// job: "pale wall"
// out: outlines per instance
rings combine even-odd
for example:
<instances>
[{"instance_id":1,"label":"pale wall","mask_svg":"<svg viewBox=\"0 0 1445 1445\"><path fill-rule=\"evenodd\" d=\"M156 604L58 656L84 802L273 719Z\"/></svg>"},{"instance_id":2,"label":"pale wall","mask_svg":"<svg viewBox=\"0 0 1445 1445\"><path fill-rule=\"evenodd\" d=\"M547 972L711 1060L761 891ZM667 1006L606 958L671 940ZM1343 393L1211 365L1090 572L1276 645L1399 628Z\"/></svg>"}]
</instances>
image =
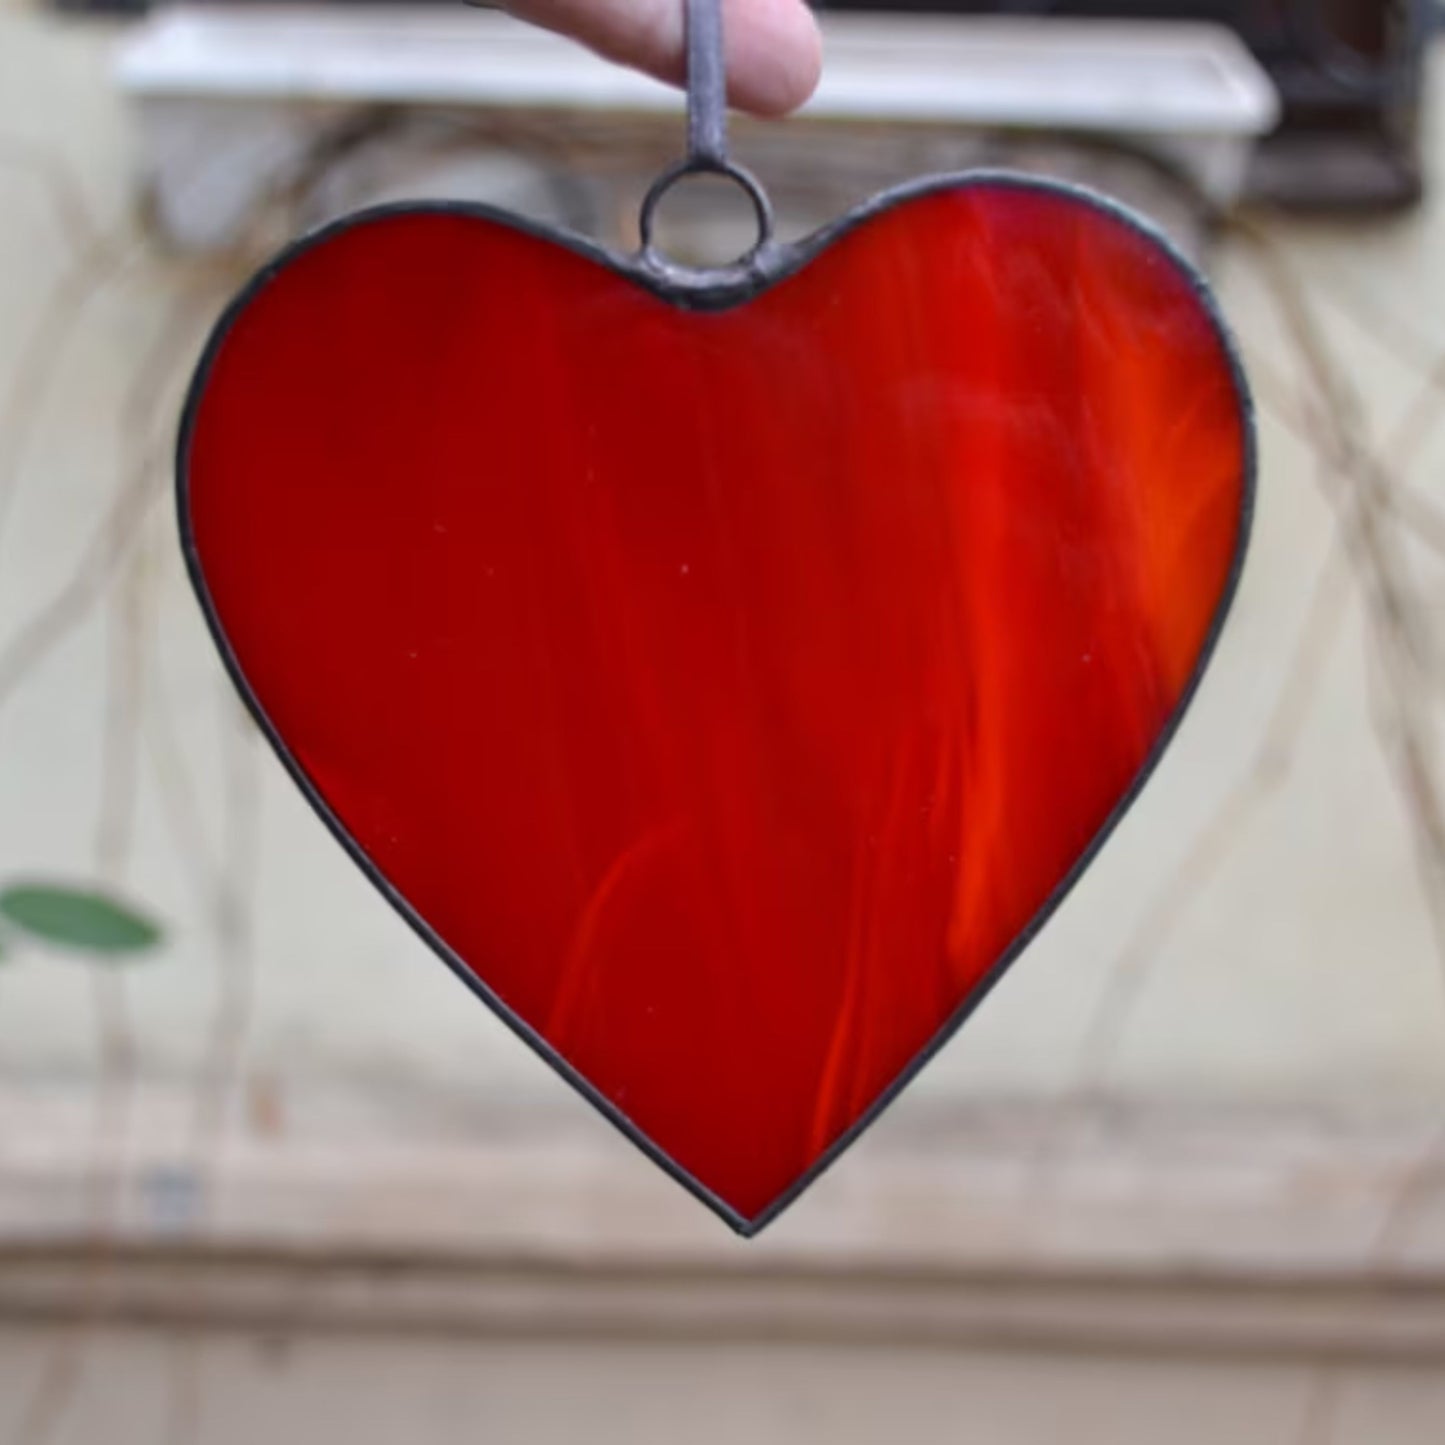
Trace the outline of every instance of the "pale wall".
<instances>
[{"instance_id":1,"label":"pale wall","mask_svg":"<svg viewBox=\"0 0 1445 1445\"><path fill-rule=\"evenodd\" d=\"M0 449L19 447L14 503L0 533L0 875L106 876L154 909L172 930L164 955L126 971L122 998L100 997L127 1020L141 1077L172 1093L202 1087L217 1038L242 1049L252 1123L297 1118L321 1100L464 1130L535 1104L590 1129L584 1110L433 961L346 861L242 721L204 634L177 558L166 467L180 384L206 323L239 273L220 263L166 261L136 234L129 186L126 117L107 84L108 30L39 19L12 0L0 9L0 403L49 372ZM1181 905L1156 924L1179 867L1257 756L1331 544L1332 520L1310 451L1274 414L1297 369L1247 254L1231 243L1220 257L1226 307L1250 356L1268 363L1260 502L1253 555L1215 666L1170 756L1093 871L973 1024L919 1079L912 1104L1102 1089L1127 1096L1277 1105L1337 1103L1433 1110L1445 1084L1445 994L1406 818L1368 703L1369 651L1358 586L1342 579L1316 688L1265 786ZM1319 319L1366 402L1370 433L1386 437L1434 356L1445 355L1445 212L1437 200L1416 218L1365 225L1271 227L1308 284ZM83 1090L98 1066L90 977L71 960L22 954L0 968L0 1065L7 1090ZM158 459L144 474L145 513L109 583L80 593L12 689L13 649L82 563L134 461L138 435L153 437ZM31 163L43 154L73 174L118 271L79 303L58 354L47 355L46 307L67 307L86 275ZM1430 415L1409 474L1422 496L1440 496L1445 429ZM1418 553L1413 582L1429 620L1441 595L1439 556ZM224 944L213 885L222 878L237 895L240 940ZM1120 1025L1113 1045L1087 1042L1101 1016ZM1108 992L1123 974L1138 986L1130 1009ZM165 383L127 392L151 370Z\"/></svg>"}]
</instances>

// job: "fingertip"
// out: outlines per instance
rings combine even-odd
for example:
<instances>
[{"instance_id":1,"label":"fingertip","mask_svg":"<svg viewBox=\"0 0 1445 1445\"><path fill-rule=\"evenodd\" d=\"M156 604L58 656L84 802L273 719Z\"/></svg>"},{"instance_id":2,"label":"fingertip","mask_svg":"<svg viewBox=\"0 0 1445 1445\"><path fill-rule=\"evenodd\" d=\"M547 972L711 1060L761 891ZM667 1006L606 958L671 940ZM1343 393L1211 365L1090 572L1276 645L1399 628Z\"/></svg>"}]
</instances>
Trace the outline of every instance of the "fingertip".
<instances>
[{"instance_id":1,"label":"fingertip","mask_svg":"<svg viewBox=\"0 0 1445 1445\"><path fill-rule=\"evenodd\" d=\"M725 7L725 30L728 54L730 99L737 107L763 117L781 117L799 108L814 94L822 71L822 44L819 28L810 8L801 0L732 0Z\"/></svg>"},{"instance_id":2,"label":"fingertip","mask_svg":"<svg viewBox=\"0 0 1445 1445\"><path fill-rule=\"evenodd\" d=\"M730 102L743 110L765 117L783 116L807 102L818 84L822 62L821 36L806 0L721 0ZM571 37L608 58L639 69L674 84L684 83L684 0L500 0L504 7L522 18Z\"/></svg>"}]
</instances>

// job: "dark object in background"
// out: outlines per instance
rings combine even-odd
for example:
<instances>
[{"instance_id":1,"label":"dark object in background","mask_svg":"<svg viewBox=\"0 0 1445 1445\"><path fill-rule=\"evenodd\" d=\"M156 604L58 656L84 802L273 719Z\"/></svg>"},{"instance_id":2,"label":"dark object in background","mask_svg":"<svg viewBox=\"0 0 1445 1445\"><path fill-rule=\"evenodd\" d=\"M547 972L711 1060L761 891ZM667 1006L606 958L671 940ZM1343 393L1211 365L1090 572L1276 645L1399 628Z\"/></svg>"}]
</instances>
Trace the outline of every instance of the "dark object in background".
<instances>
[{"instance_id":1,"label":"dark object in background","mask_svg":"<svg viewBox=\"0 0 1445 1445\"><path fill-rule=\"evenodd\" d=\"M1425 42L1441 15L1437 0L814 0L820 10L1205 21L1227 24L1246 41L1277 84L1284 104L1281 127L1259 147L1251 192L1282 204L1305 207L1377 208L1409 204L1420 198L1420 129Z\"/></svg>"},{"instance_id":2,"label":"dark object in background","mask_svg":"<svg viewBox=\"0 0 1445 1445\"><path fill-rule=\"evenodd\" d=\"M1426 39L1442 17L1441 0L811 0L817 9L841 11L1206 21L1226 24L1240 34L1274 79L1283 99L1283 123L1258 151L1250 189L1255 195L1293 207L1369 209L1406 205L1418 200L1421 191L1420 128ZM138 12L149 8L148 0L52 0L59 8L73 11ZM365 3L369 0L331 0L335 3Z\"/></svg>"}]
</instances>

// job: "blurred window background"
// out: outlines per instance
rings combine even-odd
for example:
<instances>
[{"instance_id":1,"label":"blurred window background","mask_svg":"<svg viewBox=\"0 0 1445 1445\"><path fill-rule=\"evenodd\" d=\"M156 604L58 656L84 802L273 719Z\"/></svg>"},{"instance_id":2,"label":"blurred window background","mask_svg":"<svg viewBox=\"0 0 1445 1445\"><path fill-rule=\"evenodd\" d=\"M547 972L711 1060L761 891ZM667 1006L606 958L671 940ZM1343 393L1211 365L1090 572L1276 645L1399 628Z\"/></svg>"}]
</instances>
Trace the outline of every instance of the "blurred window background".
<instances>
[{"instance_id":1,"label":"blurred window background","mask_svg":"<svg viewBox=\"0 0 1445 1445\"><path fill-rule=\"evenodd\" d=\"M379 199L446 194L484 199L630 247L645 184L681 147L678 97L496 13L441 5L0 3L0 1442L226 1441L268 1432L330 1440L873 1442L901 1431L1001 1445L1436 1445L1445 1425L1445 256L1438 8L1427 0L828 4L824 86L796 120L736 123L737 152L768 183L790 235L917 173L1001 163L1082 180L1144 209L1208 270L1239 339L1256 394L1262 456L1258 522L1240 597L1204 689L1156 777L1083 882L985 1007L863 1141L756 1243L741 1244L574 1097L435 962L342 855L255 735L213 655L175 548L169 470L181 394L207 330L232 292L280 242L317 222ZM683 257L727 254L745 233L730 200L701 192L670 214L667 247Z\"/></svg>"}]
</instances>

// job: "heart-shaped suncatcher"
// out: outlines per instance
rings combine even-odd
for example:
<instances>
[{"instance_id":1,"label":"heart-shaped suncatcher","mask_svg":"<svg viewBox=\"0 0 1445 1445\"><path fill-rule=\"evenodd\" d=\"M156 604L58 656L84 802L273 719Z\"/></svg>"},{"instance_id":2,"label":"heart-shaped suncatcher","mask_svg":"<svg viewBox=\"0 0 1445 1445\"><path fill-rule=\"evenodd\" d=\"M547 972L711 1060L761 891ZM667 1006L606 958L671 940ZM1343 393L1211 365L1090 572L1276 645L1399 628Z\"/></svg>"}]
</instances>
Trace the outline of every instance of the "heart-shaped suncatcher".
<instances>
[{"instance_id":1,"label":"heart-shaped suncatcher","mask_svg":"<svg viewBox=\"0 0 1445 1445\"><path fill-rule=\"evenodd\" d=\"M1112 205L1073 188L996 174L933 179L890 193L796 247L773 242L763 195L722 153L713 0L694 0L692 169L726 170L752 189L765 238L737 267L687 273L646 249L631 259L474 205L416 205L368 211L302 240L257 277L220 322L194 382L179 451L183 543L205 612L241 693L316 809L376 884L463 979L628 1134L742 1233L761 1228L847 1145L966 1016L1076 880L1158 759L1206 663L1240 568L1252 491L1252 439L1244 380L1201 281L1154 232Z\"/></svg>"}]
</instances>

